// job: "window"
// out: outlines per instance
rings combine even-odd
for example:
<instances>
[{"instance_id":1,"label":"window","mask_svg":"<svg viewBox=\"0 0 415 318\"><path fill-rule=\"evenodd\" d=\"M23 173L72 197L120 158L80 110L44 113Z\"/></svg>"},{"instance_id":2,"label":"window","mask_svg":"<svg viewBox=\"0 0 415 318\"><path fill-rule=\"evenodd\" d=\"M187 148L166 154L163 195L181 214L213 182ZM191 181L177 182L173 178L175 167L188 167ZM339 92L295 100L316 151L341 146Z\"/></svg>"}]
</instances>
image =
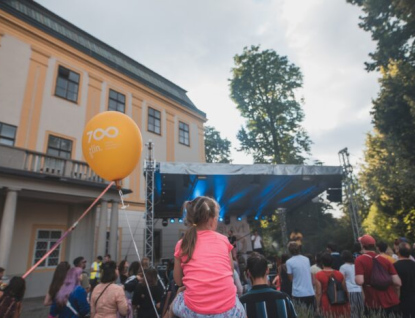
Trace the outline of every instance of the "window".
<instances>
[{"instance_id":1,"label":"window","mask_svg":"<svg viewBox=\"0 0 415 318\"><path fill-rule=\"evenodd\" d=\"M38 229L36 235L35 246L32 265L40 260L50 249L58 240L62 234L62 230L52 230ZM60 250L61 244L38 266L43 268L48 267L53 267L58 265L60 258Z\"/></svg>"},{"instance_id":2,"label":"window","mask_svg":"<svg viewBox=\"0 0 415 318\"><path fill-rule=\"evenodd\" d=\"M78 91L79 87L80 75L61 66L59 66L56 86L55 95L76 103L78 98Z\"/></svg>"},{"instance_id":3,"label":"window","mask_svg":"<svg viewBox=\"0 0 415 318\"><path fill-rule=\"evenodd\" d=\"M189 125L185 124L186 123L179 122L179 143L189 146L190 145L189 132Z\"/></svg>"},{"instance_id":4,"label":"window","mask_svg":"<svg viewBox=\"0 0 415 318\"><path fill-rule=\"evenodd\" d=\"M108 110L113 111L118 111L124 113L125 113L125 95L122 94L110 89L109 92L109 103Z\"/></svg>"},{"instance_id":5,"label":"window","mask_svg":"<svg viewBox=\"0 0 415 318\"><path fill-rule=\"evenodd\" d=\"M67 159L71 159L72 141L67 139L66 139L51 135L49 136L47 154L50 155Z\"/></svg>"},{"instance_id":6,"label":"window","mask_svg":"<svg viewBox=\"0 0 415 318\"><path fill-rule=\"evenodd\" d=\"M153 132L160 135L161 133L161 115L160 111L154 110L156 109L149 108L148 113L148 131Z\"/></svg>"},{"instance_id":7,"label":"window","mask_svg":"<svg viewBox=\"0 0 415 318\"><path fill-rule=\"evenodd\" d=\"M16 134L17 127L15 126L10 125L6 124L0 122L0 144L8 145L10 146L14 146Z\"/></svg>"}]
</instances>

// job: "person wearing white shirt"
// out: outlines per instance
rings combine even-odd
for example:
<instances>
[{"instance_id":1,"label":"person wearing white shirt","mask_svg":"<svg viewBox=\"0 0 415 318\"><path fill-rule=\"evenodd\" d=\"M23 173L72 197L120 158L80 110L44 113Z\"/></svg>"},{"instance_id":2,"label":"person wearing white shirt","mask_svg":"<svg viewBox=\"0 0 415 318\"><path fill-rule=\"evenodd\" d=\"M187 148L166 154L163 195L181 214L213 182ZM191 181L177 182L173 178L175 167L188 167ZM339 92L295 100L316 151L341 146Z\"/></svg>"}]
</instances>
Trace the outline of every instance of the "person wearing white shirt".
<instances>
[{"instance_id":1,"label":"person wearing white shirt","mask_svg":"<svg viewBox=\"0 0 415 318\"><path fill-rule=\"evenodd\" d=\"M300 254L300 246L295 242L290 242L288 245L288 249L292 256L286 263L288 278L293 282L292 289L292 297L294 301L301 303L305 305L314 311L315 307L315 295L312 280L312 276L310 268L310 262L308 258Z\"/></svg>"},{"instance_id":2,"label":"person wearing white shirt","mask_svg":"<svg viewBox=\"0 0 415 318\"><path fill-rule=\"evenodd\" d=\"M345 263L340 267L340 271L345 278L347 288L349 296L349 300L351 309L351 318L360 318L363 314L364 306L364 302L362 290L362 287L356 284L355 279L355 268L353 255L349 250L344 250L341 254L342 259Z\"/></svg>"},{"instance_id":3,"label":"person wearing white shirt","mask_svg":"<svg viewBox=\"0 0 415 318\"><path fill-rule=\"evenodd\" d=\"M251 237L252 247L254 252L257 252L263 255L263 244L261 236L258 235L258 231L255 230L253 235Z\"/></svg>"}]
</instances>

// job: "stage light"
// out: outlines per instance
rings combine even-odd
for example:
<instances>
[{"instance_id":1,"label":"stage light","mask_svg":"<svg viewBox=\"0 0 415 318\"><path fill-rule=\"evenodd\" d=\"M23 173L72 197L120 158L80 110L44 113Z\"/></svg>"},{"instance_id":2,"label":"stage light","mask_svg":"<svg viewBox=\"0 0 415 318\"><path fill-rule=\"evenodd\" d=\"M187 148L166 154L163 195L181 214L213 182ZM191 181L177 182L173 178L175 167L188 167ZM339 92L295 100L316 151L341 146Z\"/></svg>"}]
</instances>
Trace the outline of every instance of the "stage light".
<instances>
[{"instance_id":1,"label":"stage light","mask_svg":"<svg viewBox=\"0 0 415 318\"><path fill-rule=\"evenodd\" d=\"M183 218L178 218L178 223L183 223Z\"/></svg>"},{"instance_id":2,"label":"stage light","mask_svg":"<svg viewBox=\"0 0 415 318\"><path fill-rule=\"evenodd\" d=\"M240 217L237 217L237 221L242 221L242 217L238 216Z\"/></svg>"},{"instance_id":3,"label":"stage light","mask_svg":"<svg viewBox=\"0 0 415 318\"><path fill-rule=\"evenodd\" d=\"M223 217L219 217L219 222L223 222Z\"/></svg>"},{"instance_id":4,"label":"stage light","mask_svg":"<svg viewBox=\"0 0 415 318\"><path fill-rule=\"evenodd\" d=\"M175 223L175 219L173 218L171 218L170 221L170 223Z\"/></svg>"},{"instance_id":5,"label":"stage light","mask_svg":"<svg viewBox=\"0 0 415 318\"><path fill-rule=\"evenodd\" d=\"M260 218L257 216L255 216L254 219L257 220Z\"/></svg>"},{"instance_id":6,"label":"stage light","mask_svg":"<svg viewBox=\"0 0 415 318\"><path fill-rule=\"evenodd\" d=\"M262 216L261 219L264 220L267 218L264 216Z\"/></svg>"},{"instance_id":7,"label":"stage light","mask_svg":"<svg viewBox=\"0 0 415 318\"><path fill-rule=\"evenodd\" d=\"M163 218L162 220L162 224L164 227L168 226L168 222L167 218Z\"/></svg>"}]
</instances>

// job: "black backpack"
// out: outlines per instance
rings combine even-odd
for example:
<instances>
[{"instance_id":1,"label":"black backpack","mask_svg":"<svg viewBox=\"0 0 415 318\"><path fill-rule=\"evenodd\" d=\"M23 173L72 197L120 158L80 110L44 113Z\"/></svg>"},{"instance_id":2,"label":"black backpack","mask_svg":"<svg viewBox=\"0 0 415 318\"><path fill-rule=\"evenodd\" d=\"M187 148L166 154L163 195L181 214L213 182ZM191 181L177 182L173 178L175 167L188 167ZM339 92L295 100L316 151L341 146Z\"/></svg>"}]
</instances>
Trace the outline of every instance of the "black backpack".
<instances>
[{"instance_id":1,"label":"black backpack","mask_svg":"<svg viewBox=\"0 0 415 318\"><path fill-rule=\"evenodd\" d=\"M377 258L381 256L379 255L375 256L377 257L372 257L372 261L373 265L370 280L370 285L374 288L378 290L386 290L387 288L393 284L392 278L388 271L384 268Z\"/></svg>"},{"instance_id":2,"label":"black backpack","mask_svg":"<svg viewBox=\"0 0 415 318\"><path fill-rule=\"evenodd\" d=\"M337 280L334 276L332 272L329 278L327 290L327 293L328 299L331 305L342 305L347 303L348 302L348 298L346 294L346 292L343 288L342 282Z\"/></svg>"}]
</instances>

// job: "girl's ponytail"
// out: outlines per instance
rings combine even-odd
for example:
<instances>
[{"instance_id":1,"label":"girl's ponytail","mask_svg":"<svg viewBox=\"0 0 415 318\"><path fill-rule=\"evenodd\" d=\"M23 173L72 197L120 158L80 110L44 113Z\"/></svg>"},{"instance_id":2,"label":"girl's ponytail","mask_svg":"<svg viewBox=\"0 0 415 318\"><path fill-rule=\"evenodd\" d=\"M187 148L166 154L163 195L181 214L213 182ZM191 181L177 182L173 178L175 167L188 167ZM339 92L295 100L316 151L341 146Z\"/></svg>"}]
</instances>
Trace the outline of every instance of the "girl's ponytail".
<instances>
[{"instance_id":1,"label":"girl's ponytail","mask_svg":"<svg viewBox=\"0 0 415 318\"><path fill-rule=\"evenodd\" d=\"M181 257L186 256L185 264L191 260L196 245L197 237L197 226L201 226L207 223L209 219L216 216L216 212L219 206L216 201L210 198L201 196L203 197L198 197L192 201L186 201L183 206L183 209L186 210L186 217L185 222L188 228L184 235L181 245L181 251L182 249Z\"/></svg>"}]
</instances>

